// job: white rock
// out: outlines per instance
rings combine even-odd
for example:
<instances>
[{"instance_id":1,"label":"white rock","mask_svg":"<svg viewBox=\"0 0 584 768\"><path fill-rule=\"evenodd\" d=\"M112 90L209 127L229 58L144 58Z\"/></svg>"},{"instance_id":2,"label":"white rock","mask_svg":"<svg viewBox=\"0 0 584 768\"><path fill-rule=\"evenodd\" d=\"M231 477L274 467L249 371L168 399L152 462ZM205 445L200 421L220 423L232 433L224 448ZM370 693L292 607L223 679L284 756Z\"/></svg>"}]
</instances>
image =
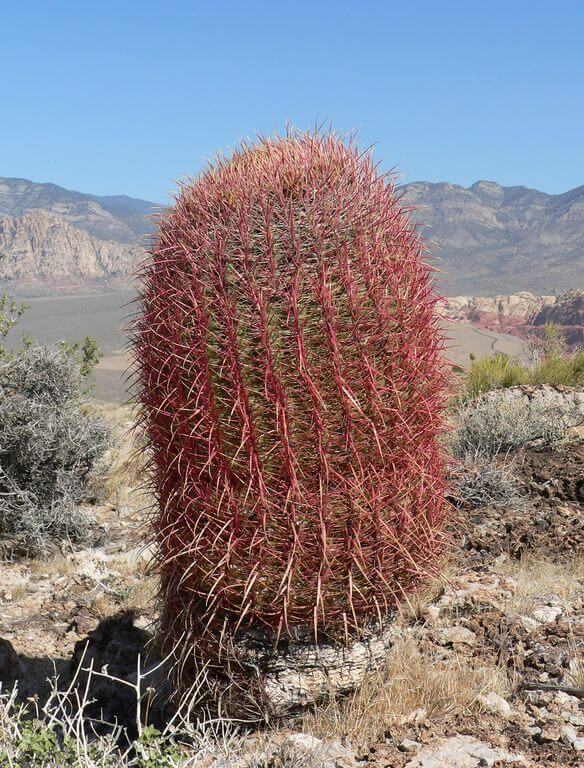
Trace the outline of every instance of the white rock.
<instances>
[{"instance_id":1,"label":"white rock","mask_svg":"<svg viewBox=\"0 0 584 768\"><path fill-rule=\"evenodd\" d=\"M398 749L403 752L414 752L421 748L422 744L419 742L406 738L401 741L398 745Z\"/></svg>"},{"instance_id":2,"label":"white rock","mask_svg":"<svg viewBox=\"0 0 584 768\"><path fill-rule=\"evenodd\" d=\"M509 717L512 712L512 706L501 696L493 691L487 694L479 696L478 700L483 710L487 712L500 715L504 717Z\"/></svg>"},{"instance_id":3,"label":"white rock","mask_svg":"<svg viewBox=\"0 0 584 768\"><path fill-rule=\"evenodd\" d=\"M525 757L520 754L513 754L501 748L494 748L469 735L456 735L439 741L435 744L424 748L411 760L407 763L406 768L491 768L496 764L500 766L509 765L527 765Z\"/></svg>"},{"instance_id":4,"label":"white rock","mask_svg":"<svg viewBox=\"0 0 584 768\"><path fill-rule=\"evenodd\" d=\"M290 649L287 654L273 658L269 657L264 668L258 660L256 650L250 650L243 645L236 651L244 663L252 663L262 669L262 682L265 701L274 714L282 714L294 708L307 705L334 691L338 693L348 692L359 686L367 673L384 663L393 644L396 629L394 625L390 625L380 633L353 643L347 647L327 645L299 645Z\"/></svg>"},{"instance_id":5,"label":"white rock","mask_svg":"<svg viewBox=\"0 0 584 768\"><path fill-rule=\"evenodd\" d=\"M533 617L540 623L546 624L555 622L562 613L562 609L558 606L543 606L533 611Z\"/></svg>"},{"instance_id":6,"label":"white rock","mask_svg":"<svg viewBox=\"0 0 584 768\"><path fill-rule=\"evenodd\" d=\"M426 607L424 617L430 624L434 624L438 621L441 611L440 607L437 605L430 605Z\"/></svg>"},{"instance_id":7,"label":"white rock","mask_svg":"<svg viewBox=\"0 0 584 768\"><path fill-rule=\"evenodd\" d=\"M283 746L288 746L302 749L308 751L313 751L321 748L323 744L322 740L307 733L296 733L291 735L283 742Z\"/></svg>"},{"instance_id":8,"label":"white rock","mask_svg":"<svg viewBox=\"0 0 584 768\"><path fill-rule=\"evenodd\" d=\"M339 741L326 742L307 733L296 733L287 737L281 745L280 754L285 760L289 758L300 759L302 765L317 765L321 768L354 768L355 763L354 759L345 746Z\"/></svg>"},{"instance_id":9,"label":"white rock","mask_svg":"<svg viewBox=\"0 0 584 768\"><path fill-rule=\"evenodd\" d=\"M562 726L560 730L562 742L563 741L571 746L578 738L578 734L574 726L566 724Z\"/></svg>"},{"instance_id":10,"label":"white rock","mask_svg":"<svg viewBox=\"0 0 584 768\"><path fill-rule=\"evenodd\" d=\"M536 630L539 624L536 620L530 617L526 616L521 616L520 621L525 630L529 632Z\"/></svg>"},{"instance_id":11,"label":"white rock","mask_svg":"<svg viewBox=\"0 0 584 768\"><path fill-rule=\"evenodd\" d=\"M579 712L579 708L580 700L576 697L572 696L563 691L557 691L554 695L555 700L558 704L567 709L575 712Z\"/></svg>"},{"instance_id":12,"label":"white rock","mask_svg":"<svg viewBox=\"0 0 584 768\"><path fill-rule=\"evenodd\" d=\"M575 726L584 728L584 714L574 713L562 713L565 719L571 724Z\"/></svg>"}]
</instances>

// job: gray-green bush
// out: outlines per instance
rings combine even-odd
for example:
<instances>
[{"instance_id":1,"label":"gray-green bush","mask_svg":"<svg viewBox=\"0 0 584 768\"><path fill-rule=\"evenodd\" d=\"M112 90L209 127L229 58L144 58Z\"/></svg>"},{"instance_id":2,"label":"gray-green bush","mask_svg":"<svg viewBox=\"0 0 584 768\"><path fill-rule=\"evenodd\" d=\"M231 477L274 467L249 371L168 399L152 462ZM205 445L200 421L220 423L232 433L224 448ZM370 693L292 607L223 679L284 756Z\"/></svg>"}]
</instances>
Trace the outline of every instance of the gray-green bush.
<instances>
[{"instance_id":1,"label":"gray-green bush","mask_svg":"<svg viewBox=\"0 0 584 768\"><path fill-rule=\"evenodd\" d=\"M485 460L479 456L467 458L457 469L453 476L453 487L459 499L465 503L477 508L489 505L498 507L505 506L512 502L516 503L525 498L517 479L513 476L512 467L506 464L495 463L492 459Z\"/></svg>"},{"instance_id":2,"label":"gray-green bush","mask_svg":"<svg viewBox=\"0 0 584 768\"><path fill-rule=\"evenodd\" d=\"M103 458L109 443L107 426L101 418L86 413L84 409L82 362L71 351L61 347L35 347L29 345L18 353L0 358L0 535L11 542L12 548L37 555L45 555L50 552L52 543L66 538L77 540L84 538L89 530L92 516L80 504L88 497L88 478Z\"/></svg>"},{"instance_id":3,"label":"gray-green bush","mask_svg":"<svg viewBox=\"0 0 584 768\"><path fill-rule=\"evenodd\" d=\"M460 406L455 416L456 425L451 440L451 449L454 456L461 460L477 456L487 460L497 454L516 450L535 440L540 440L544 443L550 445L562 440L569 426L579 423L579 416L559 406L534 403L515 397L510 397L504 391L489 393Z\"/></svg>"}]
</instances>

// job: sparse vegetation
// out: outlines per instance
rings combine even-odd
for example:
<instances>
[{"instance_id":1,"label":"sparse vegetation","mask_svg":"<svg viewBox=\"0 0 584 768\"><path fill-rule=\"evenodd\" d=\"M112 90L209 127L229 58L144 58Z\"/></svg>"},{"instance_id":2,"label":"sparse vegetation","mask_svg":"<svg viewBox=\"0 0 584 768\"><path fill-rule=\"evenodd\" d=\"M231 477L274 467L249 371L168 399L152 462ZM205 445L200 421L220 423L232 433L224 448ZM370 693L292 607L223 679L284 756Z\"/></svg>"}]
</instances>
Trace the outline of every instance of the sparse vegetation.
<instances>
[{"instance_id":1,"label":"sparse vegetation","mask_svg":"<svg viewBox=\"0 0 584 768\"><path fill-rule=\"evenodd\" d=\"M9 353L4 350L0 358L0 534L9 539L11 548L36 554L47 555L55 543L65 539L79 540L87 535L92 519L88 508L80 505L90 494L88 483L90 473L96 470L109 444L108 429L103 419L85 412L82 390L86 376L96 355L94 344L84 343L81 353L75 346L37 347L28 342L18 351ZM0 307L0 328L12 329L20 313L19 307L4 300Z\"/></svg>"},{"instance_id":2,"label":"sparse vegetation","mask_svg":"<svg viewBox=\"0 0 584 768\"><path fill-rule=\"evenodd\" d=\"M497 353L477 360L473 359L470 367L465 377L466 396L472 398L494 389L506 388L527 383L529 376L527 369L518 361L502 353Z\"/></svg>"},{"instance_id":3,"label":"sparse vegetation","mask_svg":"<svg viewBox=\"0 0 584 768\"><path fill-rule=\"evenodd\" d=\"M529 363L524 363L501 352L477 359L471 354L471 365L465 374L459 367L456 372L463 374L461 399L473 399L491 390L502 389L522 385L584 386L584 350L568 353L561 328L552 323L547 323L542 336L531 337L526 344L526 353Z\"/></svg>"},{"instance_id":4,"label":"sparse vegetation","mask_svg":"<svg viewBox=\"0 0 584 768\"><path fill-rule=\"evenodd\" d=\"M561 561L533 552L518 560L507 559L498 568L498 572L514 579L516 585L512 596L507 603L508 611L517 614L528 614L541 602L542 596L554 595L564 606L569 606L577 596L584 595L584 556L580 555Z\"/></svg>"},{"instance_id":5,"label":"sparse vegetation","mask_svg":"<svg viewBox=\"0 0 584 768\"><path fill-rule=\"evenodd\" d=\"M386 666L371 674L359 689L343 699L332 698L304 718L303 729L321 738L336 739L348 736L363 742L380 738L389 728L407 717L413 718L421 709L430 720L438 720L455 713L464 714L478 707L478 696L491 691L504 695L508 689L508 680L503 670L495 665L483 664L469 665L467 657L455 657L444 662L422 653L411 639L404 637L396 641Z\"/></svg>"},{"instance_id":6,"label":"sparse vegetation","mask_svg":"<svg viewBox=\"0 0 584 768\"><path fill-rule=\"evenodd\" d=\"M124 729L117 724L95 723L102 727L108 725L106 735L98 735L90 721L85 719L84 711L89 703L86 699L79 701L77 709L67 706L66 697L57 687L57 681L53 681L53 692L46 706L41 710L18 703L17 688L10 693L0 693L0 765L7 768L184 768L192 766L209 757L237 756L237 729L228 723L191 723L184 713L178 713L163 732L152 726L140 726L137 737L128 741Z\"/></svg>"},{"instance_id":7,"label":"sparse vegetation","mask_svg":"<svg viewBox=\"0 0 584 768\"><path fill-rule=\"evenodd\" d=\"M499 393L493 392L459 406L455 414L455 427L450 437L450 444L452 452L457 459L467 460L479 457L483 460L487 460L498 454L516 450L535 440L540 440L549 445L557 443L564 438L567 428L578 422L578 416L558 407L529 402L524 399L508 397L504 392Z\"/></svg>"},{"instance_id":8,"label":"sparse vegetation","mask_svg":"<svg viewBox=\"0 0 584 768\"><path fill-rule=\"evenodd\" d=\"M477 508L488 505L499 506L504 506L510 503L517 503L523 496L519 483L513 475L512 467L505 463L494 463L492 459L485 460L480 454L475 456L466 456L464 460L454 473L452 478L455 492L458 498L465 503Z\"/></svg>"}]
</instances>

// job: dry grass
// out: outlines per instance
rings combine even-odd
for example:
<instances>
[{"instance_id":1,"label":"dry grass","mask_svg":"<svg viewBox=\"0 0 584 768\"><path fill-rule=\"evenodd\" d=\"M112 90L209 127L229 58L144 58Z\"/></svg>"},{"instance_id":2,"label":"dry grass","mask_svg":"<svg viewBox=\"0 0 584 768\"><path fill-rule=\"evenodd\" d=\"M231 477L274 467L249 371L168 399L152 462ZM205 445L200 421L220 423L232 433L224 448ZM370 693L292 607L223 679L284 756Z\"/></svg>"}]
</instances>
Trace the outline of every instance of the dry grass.
<instances>
[{"instance_id":1,"label":"dry grass","mask_svg":"<svg viewBox=\"0 0 584 768\"><path fill-rule=\"evenodd\" d=\"M118 601L111 595L107 593L102 593L94 599L90 606L90 610L93 615L100 620L105 618L114 614L119 610L118 605Z\"/></svg>"},{"instance_id":2,"label":"dry grass","mask_svg":"<svg viewBox=\"0 0 584 768\"><path fill-rule=\"evenodd\" d=\"M111 457L111 466L106 478L100 480L100 490L105 500L113 503L118 508L128 505L135 489L143 483L144 477L144 460L139 450L139 436L135 429L135 414L132 406L128 405L121 406L105 403L94 403L93 407L105 420L113 433L116 448Z\"/></svg>"},{"instance_id":3,"label":"dry grass","mask_svg":"<svg viewBox=\"0 0 584 768\"><path fill-rule=\"evenodd\" d=\"M399 609L403 622L419 622L425 618L428 607L439 599L453 582L460 571L460 567L452 556L448 556L441 564L436 576L431 577L418 587L414 593L405 595Z\"/></svg>"},{"instance_id":4,"label":"dry grass","mask_svg":"<svg viewBox=\"0 0 584 768\"><path fill-rule=\"evenodd\" d=\"M414 718L417 711L425 710L424 716L434 720L478 709L478 696L493 691L503 695L508 691L508 683L504 670L494 666L470 665L468 657L456 656L447 661L442 661L420 652L413 640L405 638L396 643L386 666L368 677L360 689L341 700L331 699L304 718L302 730L324 739L354 738L360 742L378 739L392 726Z\"/></svg>"},{"instance_id":5,"label":"dry grass","mask_svg":"<svg viewBox=\"0 0 584 768\"><path fill-rule=\"evenodd\" d=\"M534 554L530 554L518 561L507 561L498 569L502 575L513 578L517 584L514 593L508 604L509 611L523 615L528 614L536 607L541 604L541 598L550 595L557 596L567 610L576 597L584 594L584 555L579 555L567 561L559 562Z\"/></svg>"},{"instance_id":6,"label":"dry grass","mask_svg":"<svg viewBox=\"0 0 584 768\"><path fill-rule=\"evenodd\" d=\"M158 582L156 578L152 576L145 576L129 586L127 591L119 602L119 606L124 610L133 610L142 613L148 613L152 607L155 600L158 588Z\"/></svg>"},{"instance_id":7,"label":"dry grass","mask_svg":"<svg viewBox=\"0 0 584 768\"><path fill-rule=\"evenodd\" d=\"M17 584L10 589L13 601L18 601L23 598L28 594L28 584L24 583L21 584Z\"/></svg>"},{"instance_id":8,"label":"dry grass","mask_svg":"<svg viewBox=\"0 0 584 768\"><path fill-rule=\"evenodd\" d=\"M35 576L42 577L46 576L53 577L65 576L73 573L77 566L69 559L61 555L57 555L52 558L47 560L35 559L30 562L30 568L31 576Z\"/></svg>"},{"instance_id":9,"label":"dry grass","mask_svg":"<svg viewBox=\"0 0 584 768\"><path fill-rule=\"evenodd\" d=\"M584 656L581 648L575 649L573 658L570 664L569 683L574 686L584 688Z\"/></svg>"}]
</instances>

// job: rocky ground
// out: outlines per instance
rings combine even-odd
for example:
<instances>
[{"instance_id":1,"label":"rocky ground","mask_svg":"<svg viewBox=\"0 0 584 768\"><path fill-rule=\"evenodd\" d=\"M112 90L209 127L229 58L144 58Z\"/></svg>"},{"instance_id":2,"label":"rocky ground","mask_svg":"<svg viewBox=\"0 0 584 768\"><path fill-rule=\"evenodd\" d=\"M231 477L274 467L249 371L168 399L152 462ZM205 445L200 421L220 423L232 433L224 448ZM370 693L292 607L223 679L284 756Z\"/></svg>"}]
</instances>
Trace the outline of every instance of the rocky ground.
<instances>
[{"instance_id":1,"label":"rocky ground","mask_svg":"<svg viewBox=\"0 0 584 768\"><path fill-rule=\"evenodd\" d=\"M372 676L359 692L284 721L267 742L259 733L248 737L238 757L222 765L367 766L378 768L474 768L480 766L584 766L584 442L575 434L571 442L554 449L536 444L509 458L524 495L510 505L475 509L459 505L455 511L451 551L442 576L404 607L395 625L394 646L387 667ZM8 560L0 565L0 677L5 688L18 678L22 697L44 700L55 672L64 686L80 659L125 680L135 680L138 659L152 657L151 628L156 619L155 584L148 571L150 553L143 545L143 525L147 517L148 497L138 489L141 474L126 439L107 487L105 500L96 510L97 524L92 542L82 548L65 547L49 561ZM134 690L103 678L90 692L105 719L128 717ZM121 437L130 425L129 410L109 408L107 415ZM160 708L154 717L165 718Z\"/></svg>"}]
</instances>

